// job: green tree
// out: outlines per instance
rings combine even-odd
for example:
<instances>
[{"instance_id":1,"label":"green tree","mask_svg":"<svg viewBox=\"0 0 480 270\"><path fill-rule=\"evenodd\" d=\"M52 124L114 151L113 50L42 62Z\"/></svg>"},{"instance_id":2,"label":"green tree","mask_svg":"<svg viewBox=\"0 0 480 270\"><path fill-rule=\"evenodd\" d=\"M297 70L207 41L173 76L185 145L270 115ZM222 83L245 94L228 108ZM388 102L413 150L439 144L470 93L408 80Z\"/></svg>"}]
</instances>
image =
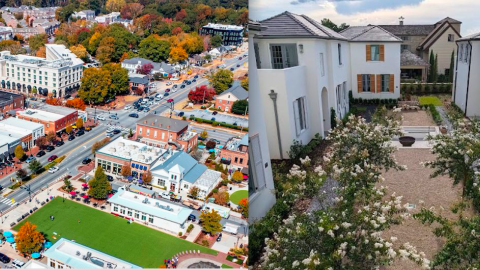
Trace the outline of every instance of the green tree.
<instances>
[{"instance_id":1,"label":"green tree","mask_svg":"<svg viewBox=\"0 0 480 270\"><path fill-rule=\"evenodd\" d=\"M232 113L236 114L245 115L246 112L248 115L248 101L246 100L238 100L234 102L231 109Z\"/></svg>"},{"instance_id":2,"label":"green tree","mask_svg":"<svg viewBox=\"0 0 480 270\"><path fill-rule=\"evenodd\" d=\"M221 46L223 41L221 36L219 35L214 35L214 36L210 38L210 44L212 48L218 47Z\"/></svg>"},{"instance_id":3,"label":"green tree","mask_svg":"<svg viewBox=\"0 0 480 270\"><path fill-rule=\"evenodd\" d=\"M429 64L430 64L428 77L427 80L430 83L436 82L438 75L438 68L435 55L432 50L431 52L430 50L430 55Z\"/></svg>"},{"instance_id":4,"label":"green tree","mask_svg":"<svg viewBox=\"0 0 480 270\"><path fill-rule=\"evenodd\" d=\"M218 212L212 209L210 212L203 212L203 210L200 214L200 219L202 226L203 230L207 233L214 235L217 233L222 231L222 225L220 222L222 218L218 213Z\"/></svg>"},{"instance_id":5,"label":"green tree","mask_svg":"<svg viewBox=\"0 0 480 270\"><path fill-rule=\"evenodd\" d=\"M64 181L64 190L68 191L69 193L72 189L72 185L70 180L68 179L70 178L65 178Z\"/></svg>"},{"instance_id":6,"label":"green tree","mask_svg":"<svg viewBox=\"0 0 480 270\"><path fill-rule=\"evenodd\" d=\"M90 104L97 104L101 102L105 99L110 98L109 91L111 80L110 73L106 70L95 68L89 68L84 71L84 75L81 80L82 83L79 90L79 96L85 103Z\"/></svg>"},{"instance_id":7,"label":"green tree","mask_svg":"<svg viewBox=\"0 0 480 270\"><path fill-rule=\"evenodd\" d=\"M241 85L244 89L248 91L249 87L249 79L247 76L245 79L241 80Z\"/></svg>"},{"instance_id":8,"label":"green tree","mask_svg":"<svg viewBox=\"0 0 480 270\"><path fill-rule=\"evenodd\" d=\"M438 80L438 54L435 54L434 70L433 77L433 82L437 82Z\"/></svg>"},{"instance_id":9,"label":"green tree","mask_svg":"<svg viewBox=\"0 0 480 270\"><path fill-rule=\"evenodd\" d=\"M159 62L167 60L169 56L171 48L170 49L170 44L168 41L159 39L158 36L151 35L141 41L139 45L139 56L153 61L155 62Z\"/></svg>"},{"instance_id":10,"label":"green tree","mask_svg":"<svg viewBox=\"0 0 480 270\"><path fill-rule=\"evenodd\" d=\"M16 158L20 160L22 157L23 159L24 153L22 146L20 144L16 146L14 152Z\"/></svg>"},{"instance_id":11,"label":"green tree","mask_svg":"<svg viewBox=\"0 0 480 270\"><path fill-rule=\"evenodd\" d=\"M34 160L30 162L28 167L32 173L37 174L40 170L42 167L41 163L36 159L34 159Z\"/></svg>"},{"instance_id":12,"label":"green tree","mask_svg":"<svg viewBox=\"0 0 480 270\"><path fill-rule=\"evenodd\" d=\"M195 199L196 199L199 193L199 188L195 186L192 186L189 191L189 195L193 197Z\"/></svg>"},{"instance_id":13,"label":"green tree","mask_svg":"<svg viewBox=\"0 0 480 270\"><path fill-rule=\"evenodd\" d=\"M343 30L348 28L350 26L345 23L343 23L339 26L333 22L329 19L327 18L325 18L321 20L321 24L337 32L341 32Z\"/></svg>"},{"instance_id":14,"label":"green tree","mask_svg":"<svg viewBox=\"0 0 480 270\"><path fill-rule=\"evenodd\" d=\"M217 94L220 94L226 90L230 88L233 82L233 72L229 70L225 69L220 69L215 73L208 78L211 84L215 90Z\"/></svg>"},{"instance_id":15,"label":"green tree","mask_svg":"<svg viewBox=\"0 0 480 270\"><path fill-rule=\"evenodd\" d=\"M29 47L32 51L32 52L36 52L39 48L45 46L45 45L48 41L47 38L48 38L46 34L39 34L32 36L28 39Z\"/></svg>"},{"instance_id":16,"label":"green tree","mask_svg":"<svg viewBox=\"0 0 480 270\"><path fill-rule=\"evenodd\" d=\"M448 80L449 82L453 82L454 66L454 51L452 51L450 62L449 72L448 76L449 76Z\"/></svg>"},{"instance_id":17,"label":"green tree","mask_svg":"<svg viewBox=\"0 0 480 270\"><path fill-rule=\"evenodd\" d=\"M108 63L102 67L102 70L104 70L108 71L110 75L111 81L109 88L109 95L114 96L118 95L127 94L129 91L128 73L127 69L121 67L121 65L117 63Z\"/></svg>"},{"instance_id":18,"label":"green tree","mask_svg":"<svg viewBox=\"0 0 480 270\"><path fill-rule=\"evenodd\" d=\"M95 172L94 179L90 180L88 184L90 188L88 192L89 195L94 198L99 199L106 199L108 194L111 190L111 186L107 178L107 176L104 172L101 166L98 166Z\"/></svg>"},{"instance_id":19,"label":"green tree","mask_svg":"<svg viewBox=\"0 0 480 270\"><path fill-rule=\"evenodd\" d=\"M25 169L21 168L22 169L19 169L16 173L17 178L21 179L22 181L27 175L27 171Z\"/></svg>"}]
</instances>

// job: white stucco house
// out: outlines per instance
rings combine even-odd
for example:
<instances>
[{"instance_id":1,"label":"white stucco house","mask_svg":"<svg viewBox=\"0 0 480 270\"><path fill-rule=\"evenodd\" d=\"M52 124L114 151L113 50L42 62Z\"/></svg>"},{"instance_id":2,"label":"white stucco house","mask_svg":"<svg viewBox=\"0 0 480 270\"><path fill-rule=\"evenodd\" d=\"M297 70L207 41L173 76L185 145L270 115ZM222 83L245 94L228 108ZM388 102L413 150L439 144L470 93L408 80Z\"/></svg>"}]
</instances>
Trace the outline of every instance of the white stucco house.
<instances>
[{"instance_id":1,"label":"white stucco house","mask_svg":"<svg viewBox=\"0 0 480 270\"><path fill-rule=\"evenodd\" d=\"M260 94L257 63L255 58L256 56L254 52L253 39L249 39L249 55L250 59L249 70L249 86L251 99L249 100L250 114L255 115L249 119L249 161L248 165L249 171L249 220L254 221L262 218L275 203L276 199L274 191L274 186L267 134L264 112L262 109L262 101ZM263 28L259 23L249 22L249 33L252 35L258 34Z\"/></svg>"},{"instance_id":2,"label":"white stucco house","mask_svg":"<svg viewBox=\"0 0 480 270\"><path fill-rule=\"evenodd\" d=\"M467 117L476 117L480 116L480 106L478 106L480 99L480 78L478 75L480 71L480 33L476 33L459 39L457 41L458 53L456 57L452 99L455 104L464 112Z\"/></svg>"},{"instance_id":3,"label":"white stucco house","mask_svg":"<svg viewBox=\"0 0 480 270\"><path fill-rule=\"evenodd\" d=\"M345 35L335 32L307 16L285 12L260 22L261 25L267 27L253 36L256 63L258 70L260 96L267 133L271 159L288 159L288 152L294 140L306 145L318 134L325 138L331 127L331 112L335 113L336 118L343 118L349 110L349 92L353 91L354 96L365 98L398 98L400 78L400 39L377 26L364 27L362 31L353 32L347 29ZM378 58L381 47L384 53L382 60L367 61L367 47L371 54L372 46L380 50L373 55ZM382 81L388 92L372 91L372 87L377 90L376 78L380 78L378 87L382 90ZM363 84L363 76L370 87L360 93L358 86ZM391 81L393 82L394 92L390 93Z\"/></svg>"}]
</instances>

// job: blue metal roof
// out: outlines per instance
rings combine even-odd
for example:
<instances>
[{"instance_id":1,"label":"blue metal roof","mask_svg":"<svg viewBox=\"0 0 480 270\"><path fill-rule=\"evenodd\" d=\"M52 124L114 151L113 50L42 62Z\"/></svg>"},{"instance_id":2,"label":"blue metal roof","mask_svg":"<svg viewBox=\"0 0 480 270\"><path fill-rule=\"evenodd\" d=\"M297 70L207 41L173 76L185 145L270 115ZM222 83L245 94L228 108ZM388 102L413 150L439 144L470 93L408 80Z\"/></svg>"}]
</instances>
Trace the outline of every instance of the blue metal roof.
<instances>
[{"instance_id":1,"label":"blue metal roof","mask_svg":"<svg viewBox=\"0 0 480 270\"><path fill-rule=\"evenodd\" d=\"M175 153L168 159L161 164L151 169L151 171L163 169L163 170L168 171L176 165L180 166L184 169L183 174L183 180L193 183L207 170L206 166L198 163L195 159L188 154L183 151L179 151Z\"/></svg>"}]
</instances>

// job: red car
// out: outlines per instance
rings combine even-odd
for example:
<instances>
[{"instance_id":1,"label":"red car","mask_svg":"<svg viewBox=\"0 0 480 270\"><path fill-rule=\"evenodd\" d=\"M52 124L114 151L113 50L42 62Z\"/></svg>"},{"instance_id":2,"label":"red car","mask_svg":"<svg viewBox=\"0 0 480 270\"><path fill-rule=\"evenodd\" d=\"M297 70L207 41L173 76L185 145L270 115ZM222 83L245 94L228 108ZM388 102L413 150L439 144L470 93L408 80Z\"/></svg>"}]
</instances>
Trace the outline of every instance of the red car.
<instances>
[{"instance_id":1,"label":"red car","mask_svg":"<svg viewBox=\"0 0 480 270\"><path fill-rule=\"evenodd\" d=\"M49 162L54 161L57 157L57 155L53 155L49 157L48 160Z\"/></svg>"},{"instance_id":2,"label":"red car","mask_svg":"<svg viewBox=\"0 0 480 270\"><path fill-rule=\"evenodd\" d=\"M175 100L171 99L168 99L167 102L173 102Z\"/></svg>"}]
</instances>

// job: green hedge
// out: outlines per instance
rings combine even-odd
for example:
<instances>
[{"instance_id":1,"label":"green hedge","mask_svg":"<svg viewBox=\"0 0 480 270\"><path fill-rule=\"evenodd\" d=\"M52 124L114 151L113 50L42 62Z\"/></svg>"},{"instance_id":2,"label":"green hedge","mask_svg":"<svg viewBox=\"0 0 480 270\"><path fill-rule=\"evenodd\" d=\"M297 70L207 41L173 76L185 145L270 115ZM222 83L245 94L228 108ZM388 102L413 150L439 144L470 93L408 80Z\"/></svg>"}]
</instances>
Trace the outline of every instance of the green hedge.
<instances>
[{"instance_id":1,"label":"green hedge","mask_svg":"<svg viewBox=\"0 0 480 270\"><path fill-rule=\"evenodd\" d=\"M402 95L407 94L422 95L429 94L451 94L452 92L452 83L419 83L417 84L402 84L401 87L401 93Z\"/></svg>"},{"instance_id":2,"label":"green hedge","mask_svg":"<svg viewBox=\"0 0 480 270\"><path fill-rule=\"evenodd\" d=\"M213 126L218 126L230 128L238 130L242 130L242 128L241 126L229 124L221 122L218 122L206 119L199 118L191 116L190 116L189 120L195 121L198 123L205 123L210 124ZM248 129L247 127L243 127L243 131L248 131Z\"/></svg>"},{"instance_id":3,"label":"green hedge","mask_svg":"<svg viewBox=\"0 0 480 270\"><path fill-rule=\"evenodd\" d=\"M385 105L385 107L390 108L397 106L398 106L398 100L396 99L369 99L355 98L351 98L350 101L350 105Z\"/></svg>"},{"instance_id":4,"label":"green hedge","mask_svg":"<svg viewBox=\"0 0 480 270\"><path fill-rule=\"evenodd\" d=\"M434 121L437 125L441 125L442 123L442 118L438 112L435 105L431 104L429 104L428 107Z\"/></svg>"}]
</instances>

